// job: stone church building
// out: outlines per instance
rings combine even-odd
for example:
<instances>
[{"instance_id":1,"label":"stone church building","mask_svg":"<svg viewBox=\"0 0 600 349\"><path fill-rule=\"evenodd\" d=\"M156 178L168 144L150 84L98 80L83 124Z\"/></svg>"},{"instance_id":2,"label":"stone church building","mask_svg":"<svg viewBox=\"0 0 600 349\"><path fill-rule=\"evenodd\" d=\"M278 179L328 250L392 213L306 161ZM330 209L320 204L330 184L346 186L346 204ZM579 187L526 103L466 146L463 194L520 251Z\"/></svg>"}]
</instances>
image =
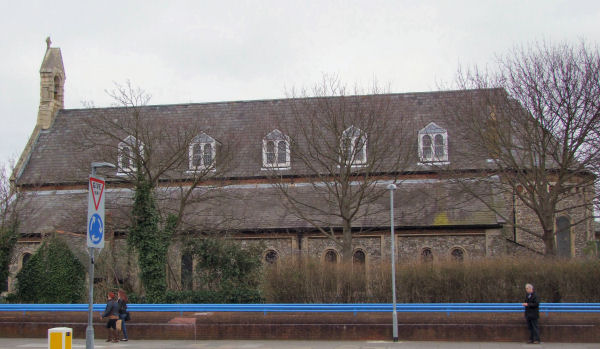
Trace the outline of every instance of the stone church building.
<instances>
[{"instance_id":1,"label":"stone church building","mask_svg":"<svg viewBox=\"0 0 600 349\"><path fill-rule=\"evenodd\" d=\"M287 99L125 107L63 109L66 77L60 49L48 46L40 69L41 91L37 124L13 174L13 181L31 202L22 221L9 286L14 288L14 276L49 233L63 236L84 257L88 194L87 185L91 161L104 161L116 164L116 169L100 169L98 173L107 179L106 204L106 251L125 242L133 194L130 178L136 170L135 151L158 154L156 181L159 203L167 210L177 211L177 194L194 185L193 194L203 199L190 201L183 215L182 231L187 234L218 233L227 234L243 244L262 244L265 263L273 263L297 256L311 256L327 262L340 262L341 246L325 236L316 226L320 222L334 234L341 233L343 223L338 218L310 216L304 217L291 209L285 196L305 199L323 212L328 203L314 193L319 188L305 162L295 153L290 141L295 124L295 103L308 101ZM374 187L381 189L396 182L394 213L396 251L399 262L419 260L465 260L506 255L539 255L545 253L542 240L516 228L515 224L536 224L534 217L509 196L496 194L486 182L473 184L473 190L495 197L507 215L500 215L455 183L449 174L453 170L484 171L490 167L484 155L476 162L462 158L467 146L460 138L461 126L446 118L439 101L461 98L461 94L448 91L359 96L361 101L374 102L384 97L390 117L387 132L397 132L410 152L403 160L401 168L390 168L373 173L378 182ZM353 262L369 265L387 262L390 256L389 191L382 191L383 195L369 202L368 210L357 216L351 228ZM582 256L586 241L593 239L592 214L587 208L580 208L558 218L557 242L559 253L566 257ZM351 124L342 134L354 151L352 167L359 173L375 155L376 136ZM193 261L183 252L182 241L173 241L169 257L170 282L182 282L185 274L193 269ZM160 158L170 147L163 144L159 150L146 143L167 135L170 128L182 137L170 140L172 145L184 139L182 158L165 167L160 167L170 159ZM285 193L273 183L281 180L289 184ZM100 130L102 126L115 128L113 133ZM326 99L337 106L340 97ZM140 131L139 125L148 126L150 131Z\"/></svg>"}]
</instances>

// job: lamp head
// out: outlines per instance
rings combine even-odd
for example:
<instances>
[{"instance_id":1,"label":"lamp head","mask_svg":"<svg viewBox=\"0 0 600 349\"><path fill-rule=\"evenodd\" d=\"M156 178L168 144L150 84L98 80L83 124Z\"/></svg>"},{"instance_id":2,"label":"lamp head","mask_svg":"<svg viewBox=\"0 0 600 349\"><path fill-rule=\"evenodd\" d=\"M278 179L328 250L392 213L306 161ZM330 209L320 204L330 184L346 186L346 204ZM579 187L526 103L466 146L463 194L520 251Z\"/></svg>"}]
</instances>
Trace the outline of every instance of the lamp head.
<instances>
[{"instance_id":1,"label":"lamp head","mask_svg":"<svg viewBox=\"0 0 600 349\"><path fill-rule=\"evenodd\" d=\"M91 164L92 168L100 168L104 167L111 168L116 168L116 165L112 164L113 163L103 162L92 162Z\"/></svg>"}]
</instances>

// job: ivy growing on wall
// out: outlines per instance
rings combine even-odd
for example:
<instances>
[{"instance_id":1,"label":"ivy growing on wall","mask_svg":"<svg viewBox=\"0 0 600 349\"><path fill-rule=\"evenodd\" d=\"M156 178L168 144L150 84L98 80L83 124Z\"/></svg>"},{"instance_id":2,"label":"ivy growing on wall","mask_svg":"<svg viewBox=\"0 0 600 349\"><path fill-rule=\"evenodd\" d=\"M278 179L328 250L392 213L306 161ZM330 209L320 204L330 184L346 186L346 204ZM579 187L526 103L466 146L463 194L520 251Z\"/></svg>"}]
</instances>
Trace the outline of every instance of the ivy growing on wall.
<instances>
[{"instance_id":1,"label":"ivy growing on wall","mask_svg":"<svg viewBox=\"0 0 600 349\"><path fill-rule=\"evenodd\" d=\"M218 302L246 303L263 301L259 288L261 281L262 264L261 259L263 247L259 245L244 247L230 239L209 237L210 238L199 239L190 244L190 251L197 260L196 271L199 278L202 291L208 291L212 293L213 301Z\"/></svg>"},{"instance_id":2,"label":"ivy growing on wall","mask_svg":"<svg viewBox=\"0 0 600 349\"><path fill-rule=\"evenodd\" d=\"M128 236L128 244L137 251L139 266L141 271L140 278L146 294L146 301L152 303L163 303L167 289L166 272L167 254L171 239L176 226L177 218L172 215L167 216L163 222L158 212L151 182L140 172L136 182L134 201L132 212L133 223Z\"/></svg>"},{"instance_id":3,"label":"ivy growing on wall","mask_svg":"<svg viewBox=\"0 0 600 349\"><path fill-rule=\"evenodd\" d=\"M7 290L8 285L7 281L9 274L9 268L11 260L12 251L17 241L17 228L16 224L12 224L5 227L0 227L0 292Z\"/></svg>"},{"instance_id":4,"label":"ivy growing on wall","mask_svg":"<svg viewBox=\"0 0 600 349\"><path fill-rule=\"evenodd\" d=\"M32 256L17 275L17 284L16 299L21 302L44 303L78 303L84 301L86 290L85 283L86 279L85 268L63 240L53 237L43 242L41 246Z\"/></svg>"}]
</instances>

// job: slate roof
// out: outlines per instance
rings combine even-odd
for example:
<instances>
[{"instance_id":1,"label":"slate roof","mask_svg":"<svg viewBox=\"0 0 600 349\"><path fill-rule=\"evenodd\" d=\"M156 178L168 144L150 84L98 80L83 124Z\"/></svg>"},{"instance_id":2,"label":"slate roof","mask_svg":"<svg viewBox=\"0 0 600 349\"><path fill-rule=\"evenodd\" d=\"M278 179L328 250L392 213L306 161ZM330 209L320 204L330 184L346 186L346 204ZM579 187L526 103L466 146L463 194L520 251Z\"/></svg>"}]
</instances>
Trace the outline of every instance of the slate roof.
<instances>
[{"instance_id":1,"label":"slate roof","mask_svg":"<svg viewBox=\"0 0 600 349\"><path fill-rule=\"evenodd\" d=\"M288 99L274 100L266 100L147 106L141 108L142 122L163 127L181 127L193 124L198 125L205 134L213 138L220 144L232 144L234 169L227 175L231 178L265 177L262 167L262 139L274 129L281 129L281 123L292 122L287 116L292 112L292 101ZM93 140L117 145L120 140L102 139L102 132L90 126L99 114L110 122L131 119L131 110L125 108L61 109L49 129L41 131L32 149L30 158L16 181L21 185L86 183L91 161L105 161L117 163L117 152L102 151ZM443 106L445 101L458 102L467 95L476 95L478 90L468 91L454 91L361 96L364 100L388 99L393 119L399 124L403 123L412 129L408 142L414 149L415 159L409 167L402 170L415 171L432 171L418 164L417 153L417 135L420 130L432 123L448 131L448 149L450 166L465 169L475 169L487 167L483 153L480 161L462 159L458 154L473 152L466 143L460 140L461 128L450 120ZM291 154L291 169L281 173L287 175L302 174L302 169ZM180 168L182 176L188 168ZM295 127L289 124L284 127ZM334 102L336 97L330 97ZM395 131L392 125L391 132Z\"/></svg>"},{"instance_id":2,"label":"slate roof","mask_svg":"<svg viewBox=\"0 0 600 349\"><path fill-rule=\"evenodd\" d=\"M190 231L224 231L312 230L310 224L294 215L286 207L280 192L269 184L262 162L263 139L268 136L287 136L285 130L293 130L294 124L290 116L294 107L292 99L147 106L140 109L141 122L156 128L157 135L161 135L160 131L169 128L185 130L193 125L199 126L198 137L214 139L217 143L217 168L219 146L227 144L233 149L232 168L227 174L226 187L200 187L193 193L200 198L187 206L183 228ZM29 192L33 210L20 228L23 233L48 232L58 230L79 233L86 232L87 190L80 188L86 184L92 160L117 163L116 145L129 135L125 133L114 139L106 138L96 121L100 116L106 126L132 120L131 110L126 108L97 108L87 109L60 110L49 130L42 130L35 142L28 161L17 178L17 184L34 187L43 184L42 190ZM396 193L395 219L398 227L497 227L502 224L491 210L447 180L412 179L399 183ZM384 98L389 102L392 121L390 132L397 132L401 124L409 128L407 147L413 149L414 159L402 172L433 172L435 168L419 164L417 148L419 131L433 123L448 132L449 166L460 169L480 169L489 166L484 155L476 162L473 157L463 158L458 154L473 153L468 144L460 140L461 128L451 121L444 109L444 102L460 103L461 99L475 96L479 91L439 92L396 94L358 97L368 101ZM131 190L117 185L121 179L114 170L103 169L101 173L109 180L106 205L106 230L125 231L130 223L129 214L132 202ZM370 206L354 224L355 228L389 227L389 196L385 195ZM292 194L313 202L318 206L328 204L308 185L302 185L299 180L291 190ZM165 210L176 209L177 203L173 188L159 188L160 207ZM301 176L310 173L291 155L291 169L279 172L285 176ZM312 215L326 226L342 226L337 217ZM172 177L186 179L188 162L184 161L181 168L174 169L168 174ZM483 195L492 195L490 183L476 183L476 190ZM51 191L47 189L55 185L62 190ZM369 143L373 141L373 135L367 135ZM338 97L329 97L334 104ZM152 149L159 154L162 149Z\"/></svg>"},{"instance_id":3,"label":"slate roof","mask_svg":"<svg viewBox=\"0 0 600 349\"><path fill-rule=\"evenodd\" d=\"M267 184L243 184L217 188L200 187L194 192L201 200L189 205L184 220L183 228L189 231L258 231L313 230L312 226L287 210L278 190ZM395 192L395 223L398 228L451 227L499 227L501 223L495 214L479 201L461 190L457 184L442 180L407 180L397 184L398 188ZM31 213L20 227L22 233L44 233L58 230L84 234L86 230L87 206L88 195L86 190L61 190L55 191L28 192ZM122 188L106 191L106 231L126 231L130 221L132 190ZM389 195L383 195L380 199L369 207L369 212L356 220L354 227L368 229L382 227L389 227ZM158 198L166 209L173 209L177 207L177 201L173 199L172 190L163 188L159 190ZM294 186L292 194L309 198L313 197L318 204L317 197L310 186ZM341 227L339 219L332 217L313 217L329 222L331 227ZM478 183L475 188L482 194L491 194L489 185ZM385 188L386 182L379 185Z\"/></svg>"}]
</instances>

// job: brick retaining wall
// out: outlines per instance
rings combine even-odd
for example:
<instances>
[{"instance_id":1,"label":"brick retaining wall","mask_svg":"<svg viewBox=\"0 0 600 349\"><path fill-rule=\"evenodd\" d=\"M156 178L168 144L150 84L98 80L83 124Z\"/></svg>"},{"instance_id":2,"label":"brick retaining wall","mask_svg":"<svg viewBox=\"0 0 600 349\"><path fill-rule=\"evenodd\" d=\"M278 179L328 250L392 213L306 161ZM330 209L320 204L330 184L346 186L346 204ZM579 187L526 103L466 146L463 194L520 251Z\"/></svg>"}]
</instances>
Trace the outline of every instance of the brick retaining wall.
<instances>
[{"instance_id":1,"label":"brick retaining wall","mask_svg":"<svg viewBox=\"0 0 600 349\"><path fill-rule=\"evenodd\" d=\"M131 322L127 324L129 336L132 340L141 339L256 339L354 340L388 340L392 337L391 314L381 313L277 313L133 313ZM398 313L400 340L447 341L526 341L528 334L522 314L506 313ZM46 337L48 327L73 327L75 338L84 338L88 315L84 312L75 313L61 312L2 312L0 316L0 337ZM600 342L600 314L552 314L542 314L540 322L542 340L548 342ZM95 334L98 339L104 338L106 331L95 312Z\"/></svg>"}]
</instances>

